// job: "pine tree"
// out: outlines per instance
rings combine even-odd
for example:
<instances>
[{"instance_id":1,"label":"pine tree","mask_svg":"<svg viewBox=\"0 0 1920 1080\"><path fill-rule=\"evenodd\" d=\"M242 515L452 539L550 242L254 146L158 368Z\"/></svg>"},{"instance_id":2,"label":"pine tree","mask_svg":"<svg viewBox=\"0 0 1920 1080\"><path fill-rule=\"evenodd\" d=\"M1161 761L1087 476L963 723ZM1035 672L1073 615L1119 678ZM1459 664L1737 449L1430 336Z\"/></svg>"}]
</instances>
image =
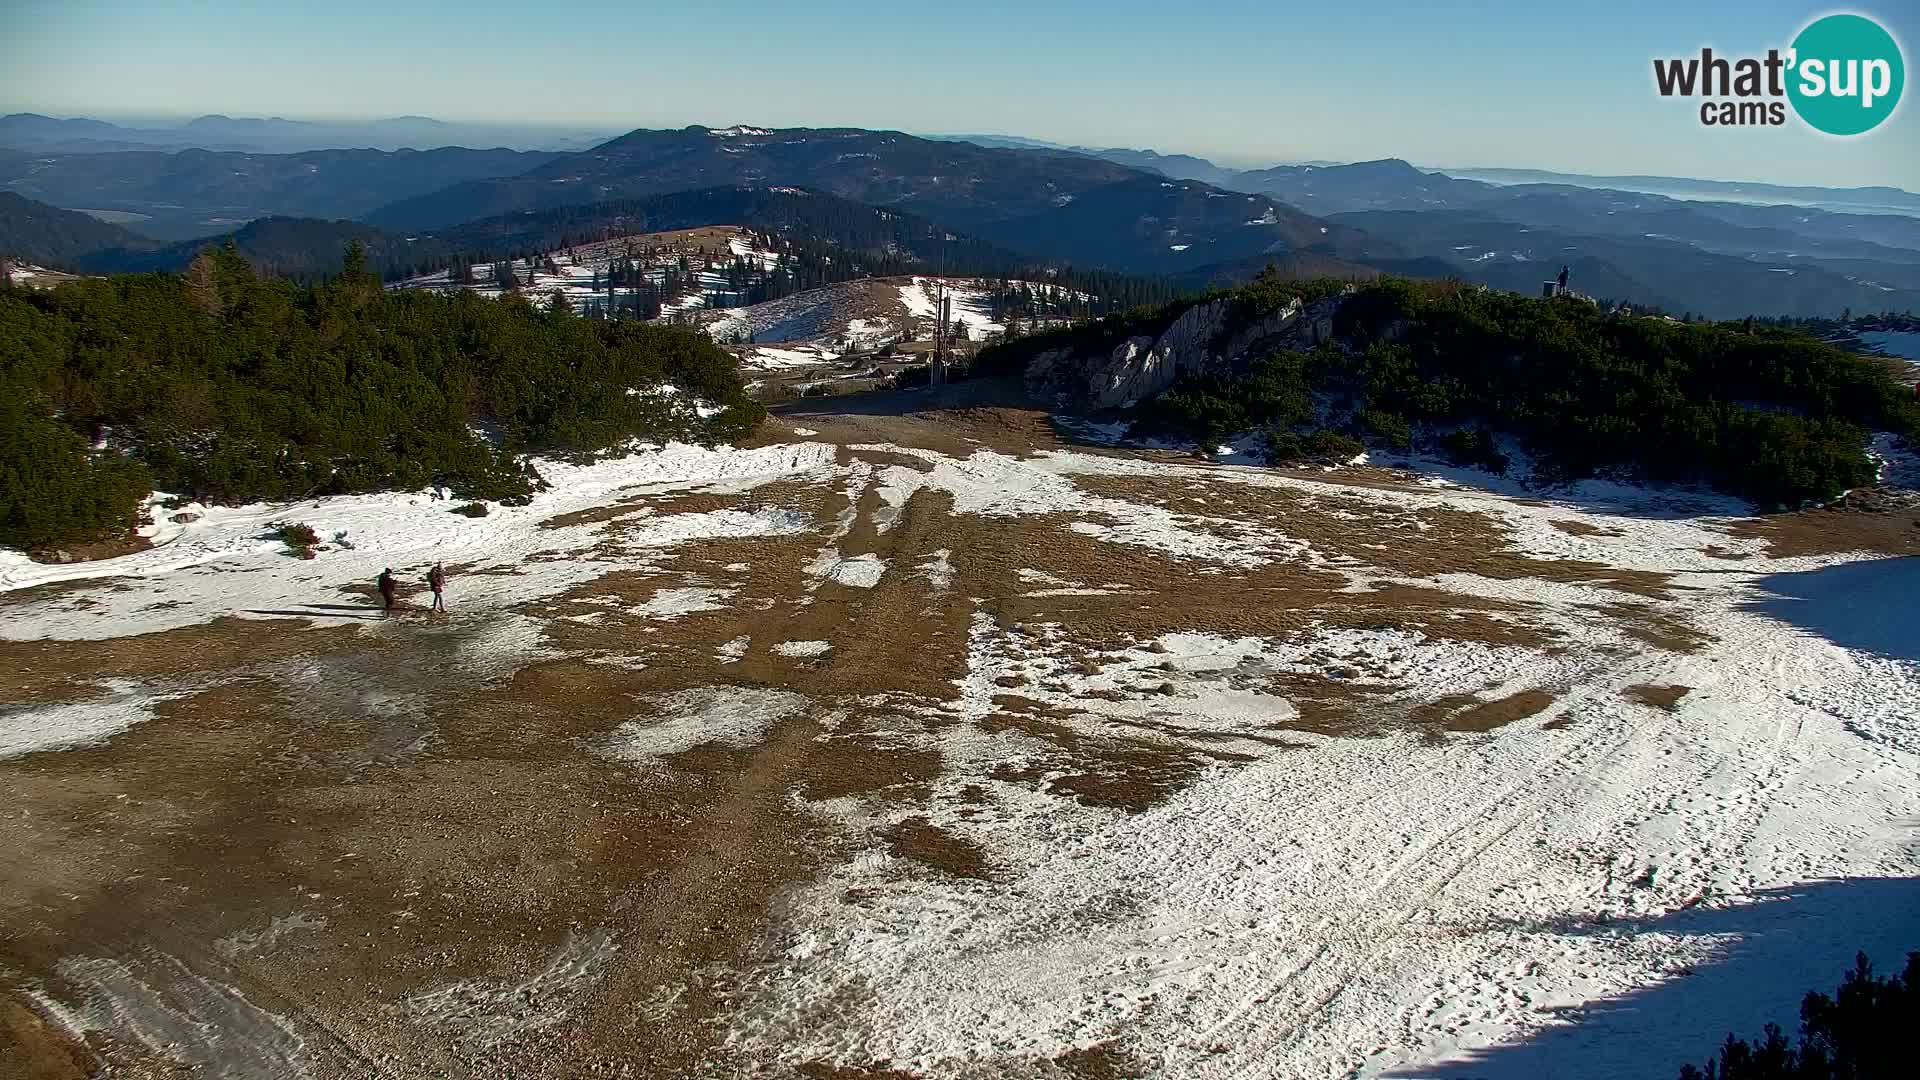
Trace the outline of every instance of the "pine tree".
<instances>
[{"instance_id":1,"label":"pine tree","mask_svg":"<svg viewBox=\"0 0 1920 1080\"><path fill-rule=\"evenodd\" d=\"M192 303L204 313L217 317L223 314L225 307L219 287L215 256L212 250L202 250L189 264L185 273L185 281L188 295Z\"/></svg>"}]
</instances>

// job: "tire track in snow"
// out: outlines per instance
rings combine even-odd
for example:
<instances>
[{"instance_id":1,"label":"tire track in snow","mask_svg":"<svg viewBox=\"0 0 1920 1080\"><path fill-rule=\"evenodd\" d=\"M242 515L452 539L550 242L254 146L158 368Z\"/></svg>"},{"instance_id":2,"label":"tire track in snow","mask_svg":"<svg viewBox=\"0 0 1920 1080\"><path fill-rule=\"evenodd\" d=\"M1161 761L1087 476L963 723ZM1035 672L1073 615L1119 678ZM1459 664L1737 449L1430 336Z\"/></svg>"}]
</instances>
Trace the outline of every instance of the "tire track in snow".
<instances>
[{"instance_id":1,"label":"tire track in snow","mask_svg":"<svg viewBox=\"0 0 1920 1080\"><path fill-rule=\"evenodd\" d=\"M1259 1017L1245 1004L1216 1029L1210 1044L1234 1046L1235 1062L1216 1069L1206 1056L1179 1064L1197 1076L1288 1076L1285 1063L1322 1062L1332 1075L1353 1074L1369 1064L1362 1030L1347 1030L1348 1044L1298 1053L1301 1040L1338 1026L1327 1013L1366 974L1391 970L1394 954L1421 948L1422 940L1402 934L1430 899L1443 893L1539 810L1561 819L1541 835L1596 827L1604 845L1641 872L1619 891L1610 869L1608 883L1586 901L1569 894L1574 919L1585 906L1603 923L1620 907L1630 920L1658 918L1717 895L1744 896L1760 888L1830 873L1832 868L1766 839L1769 824L1827 798L1850 780L1829 775L1833 748L1809 737L1808 725L1823 712L1778 687L1792 685L1791 673L1773 670L1797 660L1758 629L1730 634L1713 655L1693 660L1644 655L1612 670L1601 687L1576 694L1566 709L1595 703L1650 675L1672 675L1678 665L1700 689L1711 688L1721 703L1682 718L1648 708L1596 710L1586 725L1617 718L1556 758L1554 775L1525 793L1508 813L1498 814L1500 800L1481 805L1421 849L1425 858L1481 823L1497 823L1493 833L1380 917L1340 931L1278 985L1296 985L1330 955L1340 957L1329 988L1278 1017ZM1480 946L1468 972L1440 976L1424 1016L1408 997L1400 1007L1399 1052L1429 1061L1460 1025L1440 1029L1434 1019L1443 1001L1457 1017L1474 1009L1501 1041L1538 1025L1529 997L1495 974L1504 963L1542 959L1535 951L1495 937ZM1624 989L1661 978L1663 968L1633 962ZM1730 600L1718 616L1732 616L1727 629L1743 628ZM1548 809L1555 794L1569 795L1564 811ZM1399 883L1405 860L1385 879L1388 886ZM1521 863L1516 870L1546 872L1550 865ZM1491 880L1521 880L1512 872L1494 872ZM1464 1002L1446 1001L1446 993L1463 989ZM1742 872L1736 880L1714 880L1734 868ZM1706 809L1685 805L1695 799L1712 800ZM1617 771L1624 783L1600 782ZM1576 969L1585 961L1565 952Z\"/></svg>"},{"instance_id":2,"label":"tire track in snow","mask_svg":"<svg viewBox=\"0 0 1920 1080\"><path fill-rule=\"evenodd\" d=\"M1385 915L1356 926L1340 911L1329 912L1310 934L1322 942L1306 961L1207 1030L1193 1048L1210 1056L1212 1047L1227 1045L1237 1048L1234 1061L1223 1073L1208 1068L1205 1056L1181 1065L1200 1076L1269 1077L1276 1057L1364 973L1375 969L1377 957L1399 944L1398 931L1423 911L1426 903L1531 818L1541 803L1596 772L1634 737L1642 723L1625 716L1618 725L1595 729L1527 771L1528 775L1451 820L1451 826L1402 856L1362 898L1373 903L1416 868L1433 866L1440 851L1465 838L1468 849L1454 857L1441 859L1441 873L1408 883L1401 899L1392 902ZM1270 1019L1256 1008L1284 994L1330 955L1339 955L1332 985L1283 1017ZM1645 673L1641 666L1615 668L1601 688L1576 692L1562 698L1544 717L1562 715L1605 696L1614 695ZM1492 832L1483 833L1480 827L1493 822Z\"/></svg>"}]
</instances>

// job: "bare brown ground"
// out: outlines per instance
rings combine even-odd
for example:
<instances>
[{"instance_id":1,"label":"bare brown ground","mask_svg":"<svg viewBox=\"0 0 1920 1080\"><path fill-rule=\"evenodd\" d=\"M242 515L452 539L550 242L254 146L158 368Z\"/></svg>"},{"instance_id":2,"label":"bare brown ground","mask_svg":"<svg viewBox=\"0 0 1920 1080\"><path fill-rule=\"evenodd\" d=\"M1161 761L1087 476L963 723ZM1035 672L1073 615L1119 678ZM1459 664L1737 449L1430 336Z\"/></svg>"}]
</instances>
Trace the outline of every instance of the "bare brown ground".
<instances>
[{"instance_id":1,"label":"bare brown ground","mask_svg":"<svg viewBox=\"0 0 1920 1080\"><path fill-rule=\"evenodd\" d=\"M580 525L605 523L657 514L702 513L737 505L742 497L690 491L632 496L606 505L555 516L540 522L541 528L558 529Z\"/></svg>"},{"instance_id":2,"label":"bare brown ground","mask_svg":"<svg viewBox=\"0 0 1920 1080\"><path fill-rule=\"evenodd\" d=\"M1567 534L1582 537L1607 536L1622 536L1622 531L1577 520L1556 520L1551 523L1554 528Z\"/></svg>"},{"instance_id":3,"label":"bare brown ground","mask_svg":"<svg viewBox=\"0 0 1920 1080\"><path fill-rule=\"evenodd\" d=\"M1693 688L1679 685L1638 684L1629 687L1623 692L1628 698L1642 704L1671 711L1677 710L1678 704Z\"/></svg>"},{"instance_id":4,"label":"bare brown ground","mask_svg":"<svg viewBox=\"0 0 1920 1080\"><path fill-rule=\"evenodd\" d=\"M1110 1042L1070 1052L1054 1060L1054 1065L1070 1080L1136 1080L1153 1075L1152 1071L1115 1043Z\"/></svg>"},{"instance_id":5,"label":"bare brown ground","mask_svg":"<svg viewBox=\"0 0 1920 1080\"><path fill-rule=\"evenodd\" d=\"M1486 700L1475 694L1451 694L1414 707L1409 713L1410 720L1421 729L1428 740L1439 741L1447 733L1487 733L1544 711L1557 700L1552 693L1539 689L1529 689L1498 699ZM1549 722L1548 728L1559 724L1558 720Z\"/></svg>"},{"instance_id":6,"label":"bare brown ground","mask_svg":"<svg viewBox=\"0 0 1920 1080\"><path fill-rule=\"evenodd\" d=\"M1357 656L1315 655L1323 673L1234 671L1231 685L1274 697L1272 730L1226 736L1142 720L1089 725L1069 707L1042 701L1049 662L1118 676L1106 697L1178 707L1182 676L1140 649L1171 631L1291 639L1317 626L1415 628L1433 638L1552 649L1555 636L1534 608L1397 582L1349 593L1347 575L1285 558L1255 568L1177 558L1072 532L1070 516L993 519L956 516L947 495L921 491L882 529L878 493L792 480L736 496L697 492L622 500L547 524L597 527L595 553L628 565L560 596L471 620L405 619L383 631L236 620L108 642L0 642L0 706L86 699L110 676L188 694L100 747L0 761L0 825L0 963L70 1003L85 993L57 969L69 957L124 958L176 1005L181 970L231 988L298 1028L320 1077L732 1076L766 1073L727 1042L725 1023L738 1004L725 973L754 964L786 893L865 844L894 853L907 873L958 877L994 888L990 855L927 813L948 767L930 736L948 723L976 611L1031 642L1035 663L1014 674L980 731L1018 748L991 778L1123 814L1156 806L1210 768L1234 767L1298 729L1363 733L1413 721ZM1656 605L1665 577L1519 558L1492 518L1447 510L1418 514L1424 530L1357 497L1150 478L1083 478L1085 490L1133 504L1154 503L1228 537L1265 527L1402 579L1455 571L1588 582L1635 597L1599 613L1685 640ZM560 1018L493 1039L409 1019L407 1000L461 980L525 983L570 942L603 933L615 949ZM676 693L712 686L788 691L807 703L745 746L716 741L637 763L610 753L622 724L656 722ZM801 420L837 442L1024 454L1059 444L1043 413L978 404L926 421L852 413ZM136 1040L96 1032L83 1048L46 1024L25 998L0 996L0 1052L46 1078L99 1073L95 1055L123 1076L185 1074ZM638 515L781 506L812 517L811 534L628 551ZM490 618L537 619L551 655L476 674L457 658ZM1442 730L1486 731L1541 711L1552 697L1532 690L1500 701L1458 700L1429 720ZM1008 1073L1103 1078L1146 1074L1121 1048L1109 1044L1050 1062L1006 1062ZM827 542L844 558L871 553L890 567L870 590L808 576ZM889 823L874 836L850 837L821 824L805 801L853 798ZM632 612L665 588L725 589L722 607L663 619ZM1036 596L1022 569L1113 591L1107 596ZM901 1077L886 1061L852 1067L817 1061L792 1072L817 1077ZM992 781L982 776L957 796L962 817L997 813ZM924 468L912 455L842 450L841 462ZM941 591L917 567L934 551L947 550L954 585ZM819 657L782 656L781 642L831 641ZM65 593L6 597L16 613ZM271 938L261 932L296 913L305 927Z\"/></svg>"},{"instance_id":7,"label":"bare brown ground","mask_svg":"<svg viewBox=\"0 0 1920 1080\"><path fill-rule=\"evenodd\" d=\"M928 413L909 413L905 423L900 415L830 414L805 413L782 418L821 433L811 441L829 441L844 445L888 443L963 458L982 448L1024 457L1038 450L1056 448L1061 445L1046 413L1038 411L987 404L938 411L939 423L912 423L913 416L926 417ZM749 445L789 442L793 437L770 423Z\"/></svg>"},{"instance_id":8,"label":"bare brown ground","mask_svg":"<svg viewBox=\"0 0 1920 1080\"><path fill-rule=\"evenodd\" d=\"M100 694L99 680L106 677L153 681L205 676L253 664L368 646L355 627L331 626L318 629L303 621L257 621L226 617L204 625L163 633L90 641L0 641L0 705L79 700Z\"/></svg>"},{"instance_id":9,"label":"bare brown ground","mask_svg":"<svg viewBox=\"0 0 1920 1080\"><path fill-rule=\"evenodd\" d=\"M1591 610L1611 618L1627 636L1663 650L1685 654L1696 654L1714 639L1680 616L1659 610L1647 603L1619 603L1593 606Z\"/></svg>"},{"instance_id":10,"label":"bare brown ground","mask_svg":"<svg viewBox=\"0 0 1920 1080\"><path fill-rule=\"evenodd\" d=\"M989 733L1015 731L1051 745L1051 752L1032 754L1021 764L1000 766L993 773L994 779L1076 799L1090 805L1140 812L1160 803L1193 778L1210 761L1233 761L1235 756L1187 751L1157 739L1091 735L1064 722L1066 718L1044 704L1013 694L995 698L1002 711L982 723Z\"/></svg>"},{"instance_id":11,"label":"bare brown ground","mask_svg":"<svg viewBox=\"0 0 1920 1080\"><path fill-rule=\"evenodd\" d=\"M1670 596L1671 574L1624 570L1586 561L1532 559L1511 550L1509 533L1489 515L1440 507L1409 513L1355 496L1256 486L1227 480L1171 482L1161 477L1081 477L1075 483L1094 494L1148 503L1198 518L1225 518L1229 523L1217 527L1229 534L1252 525L1307 542L1324 554L1342 556L1396 575L1419 577L1451 572L1468 573L1501 580L1528 578L1591 585L1641 596L1664 598Z\"/></svg>"},{"instance_id":12,"label":"bare brown ground","mask_svg":"<svg viewBox=\"0 0 1920 1080\"><path fill-rule=\"evenodd\" d=\"M1444 724L1451 731L1484 733L1538 714L1550 706L1556 700L1552 694L1542 690L1530 689L1496 700L1475 704L1449 717Z\"/></svg>"},{"instance_id":13,"label":"bare brown ground","mask_svg":"<svg viewBox=\"0 0 1920 1080\"><path fill-rule=\"evenodd\" d=\"M810 872L826 848L785 799L793 776L809 776L838 796L896 784L902 771L888 749L849 738L824 745L812 720L785 723L751 751L705 750L677 768L639 772L579 751L637 712L636 695L687 680L566 660L527 668L497 690L442 689L430 716L441 746L414 760L365 773L366 725L341 716L314 729L267 683L208 692L98 750L36 757L5 770L8 798L40 808L34 823L0 822L9 836L0 908L17 932L0 949L7 966L46 973L61 956L115 954L136 939L242 990L257 1005L328 1018L342 1045L318 1048L328 1075L367 1075L357 1064L373 1057L404 1075L581 1075L596 1067L633 1066L643 1075L701 1075L721 1051L708 1024L726 1005L697 985L660 1013L638 1014L631 1008L706 966L731 960L757 935L774 891ZM625 945L596 996L564 1024L471 1051L412 1036L380 1011L379 1004L471 972L537 972L571 928L609 930ZM219 958L206 944L286 914L316 910L327 927L259 957ZM106 1045L108 1060L142 1061L139 1047Z\"/></svg>"},{"instance_id":14,"label":"bare brown ground","mask_svg":"<svg viewBox=\"0 0 1920 1080\"><path fill-rule=\"evenodd\" d=\"M919 862L954 877L985 879L991 878L984 852L972 842L938 827L921 815L902 820L894 826L889 836L891 847L896 854Z\"/></svg>"},{"instance_id":15,"label":"bare brown ground","mask_svg":"<svg viewBox=\"0 0 1920 1080\"><path fill-rule=\"evenodd\" d=\"M853 1066L838 1066L821 1062L807 1062L798 1066L796 1072L806 1080L916 1080L916 1074L900 1070L889 1069L877 1064L865 1067Z\"/></svg>"},{"instance_id":16,"label":"bare brown ground","mask_svg":"<svg viewBox=\"0 0 1920 1080\"><path fill-rule=\"evenodd\" d=\"M1909 511L1876 513L1850 509L1819 509L1734 522L1728 531L1737 538L1766 540L1770 556L1777 558L1857 552L1871 552L1899 556L1920 555L1920 514Z\"/></svg>"},{"instance_id":17,"label":"bare brown ground","mask_svg":"<svg viewBox=\"0 0 1920 1080\"><path fill-rule=\"evenodd\" d=\"M13 1075L51 1080L83 1080L93 1074L96 1062L92 1055L65 1033L20 1002L0 996L0 1061L7 1064Z\"/></svg>"},{"instance_id":18,"label":"bare brown ground","mask_svg":"<svg viewBox=\"0 0 1920 1080\"><path fill-rule=\"evenodd\" d=\"M121 589L125 586L113 578L99 577L95 578L78 578L64 581L50 582L22 589L0 593L0 608L17 607L25 608L34 606L48 600L57 599L73 593L103 589Z\"/></svg>"}]
</instances>

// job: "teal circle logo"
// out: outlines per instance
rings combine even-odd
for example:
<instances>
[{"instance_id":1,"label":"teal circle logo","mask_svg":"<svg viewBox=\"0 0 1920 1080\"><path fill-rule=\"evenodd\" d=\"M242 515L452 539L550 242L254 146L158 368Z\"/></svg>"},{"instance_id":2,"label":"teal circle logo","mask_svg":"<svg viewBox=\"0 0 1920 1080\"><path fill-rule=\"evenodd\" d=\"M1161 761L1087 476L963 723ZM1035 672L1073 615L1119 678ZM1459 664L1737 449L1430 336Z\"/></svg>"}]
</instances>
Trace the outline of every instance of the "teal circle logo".
<instances>
[{"instance_id":1,"label":"teal circle logo","mask_svg":"<svg viewBox=\"0 0 1920 1080\"><path fill-rule=\"evenodd\" d=\"M1850 136L1873 130L1893 113L1904 87L1904 58L1893 36L1871 19L1851 13L1825 16L1807 25L1794 40L1788 96L1796 113L1810 126L1829 135Z\"/></svg>"}]
</instances>

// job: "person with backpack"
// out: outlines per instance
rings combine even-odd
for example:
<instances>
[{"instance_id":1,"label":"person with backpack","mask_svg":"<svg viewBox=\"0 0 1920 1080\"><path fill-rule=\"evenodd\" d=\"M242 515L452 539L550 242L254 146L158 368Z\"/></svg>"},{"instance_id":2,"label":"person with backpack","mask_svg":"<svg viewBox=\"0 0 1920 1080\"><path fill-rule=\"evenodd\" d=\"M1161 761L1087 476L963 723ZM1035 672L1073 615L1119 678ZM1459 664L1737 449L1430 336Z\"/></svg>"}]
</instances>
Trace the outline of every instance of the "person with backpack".
<instances>
[{"instance_id":1,"label":"person with backpack","mask_svg":"<svg viewBox=\"0 0 1920 1080\"><path fill-rule=\"evenodd\" d=\"M433 595L432 610L444 613L446 609L443 594L446 582L446 574L441 563L436 562L428 574L428 583Z\"/></svg>"},{"instance_id":2,"label":"person with backpack","mask_svg":"<svg viewBox=\"0 0 1920 1080\"><path fill-rule=\"evenodd\" d=\"M384 612L390 614L396 606L397 583L391 567L387 567L377 578L377 588L383 600Z\"/></svg>"}]
</instances>

